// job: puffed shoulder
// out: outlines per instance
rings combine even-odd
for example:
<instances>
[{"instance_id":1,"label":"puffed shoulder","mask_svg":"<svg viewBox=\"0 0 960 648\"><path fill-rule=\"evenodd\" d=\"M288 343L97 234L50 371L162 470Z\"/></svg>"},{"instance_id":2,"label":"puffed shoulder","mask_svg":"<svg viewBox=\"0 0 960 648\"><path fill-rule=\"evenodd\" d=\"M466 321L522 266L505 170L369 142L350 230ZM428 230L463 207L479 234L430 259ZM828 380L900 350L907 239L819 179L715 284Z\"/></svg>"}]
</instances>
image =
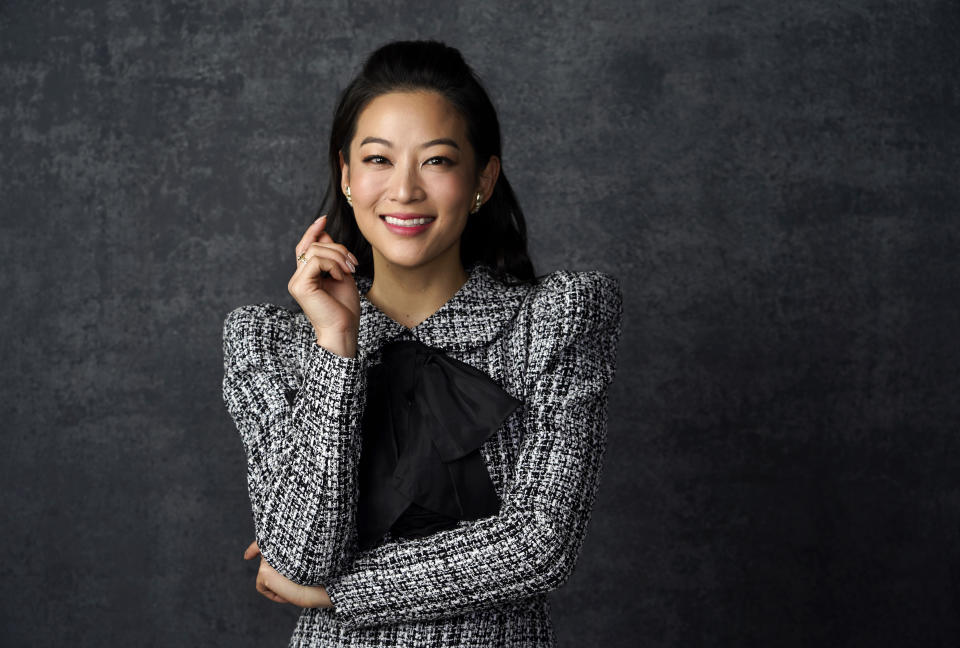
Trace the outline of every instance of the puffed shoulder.
<instances>
[{"instance_id":1,"label":"puffed shoulder","mask_svg":"<svg viewBox=\"0 0 960 648\"><path fill-rule=\"evenodd\" d=\"M558 270L545 276L527 298L527 306L534 329L542 335L559 334L565 337L581 335L588 332L606 329L619 335L622 316L622 290L619 280L614 276L601 271L580 271Z\"/></svg>"},{"instance_id":2,"label":"puffed shoulder","mask_svg":"<svg viewBox=\"0 0 960 648\"><path fill-rule=\"evenodd\" d=\"M559 270L543 277L527 299L525 321L527 332L527 375L529 380L553 371L574 372L573 365L580 365L578 371L592 371L598 388L609 383L615 374L617 349L621 333L622 313L622 291L618 278L600 271L575 271Z\"/></svg>"}]
</instances>

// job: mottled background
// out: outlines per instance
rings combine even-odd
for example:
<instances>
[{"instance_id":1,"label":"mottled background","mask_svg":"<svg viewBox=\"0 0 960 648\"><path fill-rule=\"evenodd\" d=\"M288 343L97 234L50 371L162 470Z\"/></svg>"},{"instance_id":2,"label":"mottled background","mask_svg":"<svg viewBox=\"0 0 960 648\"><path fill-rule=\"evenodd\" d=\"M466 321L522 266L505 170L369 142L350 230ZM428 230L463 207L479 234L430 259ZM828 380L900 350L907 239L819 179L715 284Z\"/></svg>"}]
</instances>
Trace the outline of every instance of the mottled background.
<instances>
[{"instance_id":1,"label":"mottled background","mask_svg":"<svg viewBox=\"0 0 960 648\"><path fill-rule=\"evenodd\" d=\"M505 137L504 166L526 209L537 271L599 269L619 276L625 291L625 318L618 376L611 393L608 461L590 531L574 577L551 597L561 646L960 646L960 437L958 433L960 236L960 4L956 0L761 2L666 0L626 2L320 2L263 0L178 2L0 0L0 258L2 407L0 645L12 646L285 646L298 610L270 602L254 591L255 563L241 560L252 533L242 446L221 402L221 322L233 306L262 301L286 303L291 250L322 197L323 154L335 98L370 50L394 38L436 37L460 48L484 79L500 111Z\"/></svg>"}]
</instances>

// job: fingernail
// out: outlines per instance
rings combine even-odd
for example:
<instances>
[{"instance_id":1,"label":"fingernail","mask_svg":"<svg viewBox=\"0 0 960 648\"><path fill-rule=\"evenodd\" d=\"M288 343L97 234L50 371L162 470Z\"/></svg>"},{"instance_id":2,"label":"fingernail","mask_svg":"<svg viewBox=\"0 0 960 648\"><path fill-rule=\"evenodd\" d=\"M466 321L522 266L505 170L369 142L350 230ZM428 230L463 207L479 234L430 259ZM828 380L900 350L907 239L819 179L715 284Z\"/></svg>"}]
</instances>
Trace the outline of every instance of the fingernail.
<instances>
[{"instance_id":1,"label":"fingernail","mask_svg":"<svg viewBox=\"0 0 960 648\"><path fill-rule=\"evenodd\" d=\"M315 220L315 224L326 218L327 216L328 215L324 214Z\"/></svg>"},{"instance_id":2,"label":"fingernail","mask_svg":"<svg viewBox=\"0 0 960 648\"><path fill-rule=\"evenodd\" d=\"M350 268L352 274L355 270L356 269L353 263L352 263L348 260L346 260L346 263L349 268Z\"/></svg>"},{"instance_id":3,"label":"fingernail","mask_svg":"<svg viewBox=\"0 0 960 648\"><path fill-rule=\"evenodd\" d=\"M349 257L354 261L352 262L356 265L359 265L359 261L358 260L353 254L348 252Z\"/></svg>"}]
</instances>

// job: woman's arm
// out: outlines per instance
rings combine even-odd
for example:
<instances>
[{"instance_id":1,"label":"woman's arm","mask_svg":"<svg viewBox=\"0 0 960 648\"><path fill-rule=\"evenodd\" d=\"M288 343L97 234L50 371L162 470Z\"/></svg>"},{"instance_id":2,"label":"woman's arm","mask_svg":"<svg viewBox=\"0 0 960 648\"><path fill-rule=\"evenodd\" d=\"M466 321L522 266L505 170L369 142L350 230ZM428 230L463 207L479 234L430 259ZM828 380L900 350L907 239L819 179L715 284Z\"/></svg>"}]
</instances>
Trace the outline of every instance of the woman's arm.
<instances>
[{"instance_id":1,"label":"woman's arm","mask_svg":"<svg viewBox=\"0 0 960 648\"><path fill-rule=\"evenodd\" d=\"M622 313L622 294L616 278L600 272L557 273L551 286L544 285L533 301L529 315L532 329L528 358L527 397L524 417L525 435L511 484L507 488L499 514L413 541L391 542L359 554L344 572L324 583L337 618L345 628L449 617L555 589L564 584L573 571L593 505L605 449L607 388L614 376Z\"/></svg>"},{"instance_id":2,"label":"woman's arm","mask_svg":"<svg viewBox=\"0 0 960 648\"><path fill-rule=\"evenodd\" d=\"M356 357L342 357L313 342L314 330L297 324L294 314L276 306L262 305L237 308L226 317L223 333L224 359L223 400L240 433L247 459L248 489L253 512L257 542L265 560L280 574L302 585L320 585L345 565L350 534L355 532L355 465L359 456L360 422L364 408L366 386L365 355L359 349Z\"/></svg>"}]
</instances>

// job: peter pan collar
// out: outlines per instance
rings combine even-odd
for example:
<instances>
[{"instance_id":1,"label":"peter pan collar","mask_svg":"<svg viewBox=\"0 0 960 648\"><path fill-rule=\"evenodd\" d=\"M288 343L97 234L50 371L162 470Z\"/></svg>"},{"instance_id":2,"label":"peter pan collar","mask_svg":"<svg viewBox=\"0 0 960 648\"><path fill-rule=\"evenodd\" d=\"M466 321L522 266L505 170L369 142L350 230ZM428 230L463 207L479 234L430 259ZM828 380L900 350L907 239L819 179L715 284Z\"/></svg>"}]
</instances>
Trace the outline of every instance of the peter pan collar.
<instances>
[{"instance_id":1,"label":"peter pan collar","mask_svg":"<svg viewBox=\"0 0 960 648\"><path fill-rule=\"evenodd\" d=\"M365 297L373 280L359 276L354 278L360 294L361 322L357 345L370 355L387 343L399 337L416 339L429 346L458 351L485 346L495 339L516 315L529 289L527 284L511 285L499 281L488 266L478 263L465 269L470 277L452 297L430 316L411 329L390 318Z\"/></svg>"}]
</instances>

